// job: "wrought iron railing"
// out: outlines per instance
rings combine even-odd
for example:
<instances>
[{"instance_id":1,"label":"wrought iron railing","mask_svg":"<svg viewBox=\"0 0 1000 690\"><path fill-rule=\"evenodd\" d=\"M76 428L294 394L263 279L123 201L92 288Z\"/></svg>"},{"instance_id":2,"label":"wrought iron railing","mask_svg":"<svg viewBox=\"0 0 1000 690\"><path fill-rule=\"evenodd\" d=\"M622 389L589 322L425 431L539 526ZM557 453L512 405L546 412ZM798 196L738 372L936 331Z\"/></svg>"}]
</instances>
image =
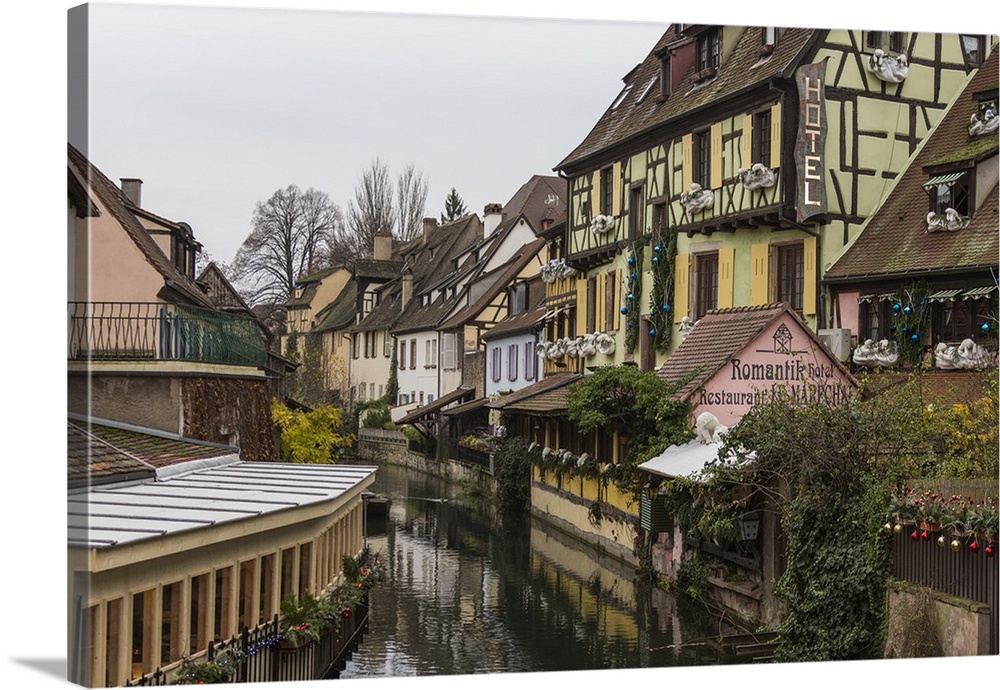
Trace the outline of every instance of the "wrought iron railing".
<instances>
[{"instance_id":1,"label":"wrought iron railing","mask_svg":"<svg viewBox=\"0 0 1000 690\"><path fill-rule=\"evenodd\" d=\"M195 307L157 303L123 302L69 302L68 355L69 360L102 361L141 360L160 361L181 361L250 366L263 366L267 360L266 345L257 323L251 319Z\"/></svg>"}]
</instances>

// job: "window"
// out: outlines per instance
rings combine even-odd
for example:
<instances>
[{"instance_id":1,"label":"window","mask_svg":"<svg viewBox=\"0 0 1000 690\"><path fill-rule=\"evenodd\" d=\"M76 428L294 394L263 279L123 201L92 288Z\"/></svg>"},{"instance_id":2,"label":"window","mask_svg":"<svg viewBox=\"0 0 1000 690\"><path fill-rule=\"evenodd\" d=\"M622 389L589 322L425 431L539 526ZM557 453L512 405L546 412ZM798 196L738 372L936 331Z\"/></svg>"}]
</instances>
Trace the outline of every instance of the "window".
<instances>
[{"instance_id":1,"label":"window","mask_svg":"<svg viewBox=\"0 0 1000 690\"><path fill-rule=\"evenodd\" d=\"M445 333L442 337L442 360L443 368L447 370L453 370L457 368L457 346L459 337L459 333Z\"/></svg>"},{"instance_id":2,"label":"window","mask_svg":"<svg viewBox=\"0 0 1000 690\"><path fill-rule=\"evenodd\" d=\"M493 347L491 350L491 378L493 382L499 382L501 379L501 372L502 366L501 357L502 355L500 347Z\"/></svg>"},{"instance_id":3,"label":"window","mask_svg":"<svg viewBox=\"0 0 1000 690\"><path fill-rule=\"evenodd\" d=\"M359 340L360 334L356 332L352 334L352 359L358 359L360 355L359 350Z\"/></svg>"},{"instance_id":4,"label":"window","mask_svg":"<svg viewBox=\"0 0 1000 690\"><path fill-rule=\"evenodd\" d=\"M980 329L982 324L991 322L991 315L996 313L997 305L997 294L994 290L988 297L977 299L962 299L960 294L953 299L931 302L931 320L934 342L958 343L968 338L973 338L983 346L983 335ZM993 345L995 348L995 337Z\"/></svg>"},{"instance_id":5,"label":"window","mask_svg":"<svg viewBox=\"0 0 1000 690\"><path fill-rule=\"evenodd\" d=\"M416 339L410 339L410 363L409 367L411 370L416 369L417 347L417 343Z\"/></svg>"},{"instance_id":6,"label":"window","mask_svg":"<svg viewBox=\"0 0 1000 690\"><path fill-rule=\"evenodd\" d=\"M596 319L597 293L597 286L598 276L593 276L587 280L586 301L586 329L588 333L593 333L597 330Z\"/></svg>"},{"instance_id":7,"label":"window","mask_svg":"<svg viewBox=\"0 0 1000 690\"><path fill-rule=\"evenodd\" d=\"M366 291L363 296L362 309L362 319L377 305L377 293Z\"/></svg>"},{"instance_id":8,"label":"window","mask_svg":"<svg viewBox=\"0 0 1000 690\"><path fill-rule=\"evenodd\" d=\"M420 390L419 395L419 405L422 405L421 406L425 404L425 392Z\"/></svg>"},{"instance_id":9,"label":"window","mask_svg":"<svg viewBox=\"0 0 1000 690\"><path fill-rule=\"evenodd\" d=\"M647 84L643 91L641 93L636 102L637 105L642 103L648 96L650 94L657 83L658 79L657 77L653 77Z\"/></svg>"},{"instance_id":10,"label":"window","mask_svg":"<svg viewBox=\"0 0 1000 690\"><path fill-rule=\"evenodd\" d=\"M865 47L869 50L874 50L882 47L882 32L876 31L865 32Z\"/></svg>"},{"instance_id":11,"label":"window","mask_svg":"<svg viewBox=\"0 0 1000 690\"><path fill-rule=\"evenodd\" d=\"M643 187L640 185L630 190L629 225L628 233L630 241L634 241L643 233L644 227L644 202Z\"/></svg>"},{"instance_id":12,"label":"window","mask_svg":"<svg viewBox=\"0 0 1000 690\"><path fill-rule=\"evenodd\" d=\"M697 68L702 79L713 76L720 66L721 48L720 33L718 28L714 27L699 35L697 39Z\"/></svg>"},{"instance_id":13,"label":"window","mask_svg":"<svg viewBox=\"0 0 1000 690\"><path fill-rule=\"evenodd\" d=\"M717 308L718 302L718 253L696 255L695 259L696 281L696 302L695 306L696 318L701 318L709 311Z\"/></svg>"},{"instance_id":14,"label":"window","mask_svg":"<svg viewBox=\"0 0 1000 690\"><path fill-rule=\"evenodd\" d=\"M803 307L804 269L804 252L802 244L781 245L776 248L777 268L776 274L777 278L776 295L778 301L787 303L793 309L801 312Z\"/></svg>"},{"instance_id":15,"label":"window","mask_svg":"<svg viewBox=\"0 0 1000 690\"><path fill-rule=\"evenodd\" d=\"M512 344L508 346L508 381L515 381L517 378L518 366L519 346L516 344Z\"/></svg>"},{"instance_id":16,"label":"window","mask_svg":"<svg viewBox=\"0 0 1000 690\"><path fill-rule=\"evenodd\" d=\"M371 400L375 400L376 399L375 390L376 385L373 381L369 385L369 395Z\"/></svg>"},{"instance_id":17,"label":"window","mask_svg":"<svg viewBox=\"0 0 1000 690\"><path fill-rule=\"evenodd\" d=\"M405 340L399 340L399 357L398 366L400 370L406 369L406 359L407 349Z\"/></svg>"},{"instance_id":18,"label":"window","mask_svg":"<svg viewBox=\"0 0 1000 690\"><path fill-rule=\"evenodd\" d=\"M603 275L605 282L605 321L604 328L605 332L611 332L615 330L615 325L616 315L620 314L617 302L617 275L616 271L611 271Z\"/></svg>"},{"instance_id":19,"label":"window","mask_svg":"<svg viewBox=\"0 0 1000 690\"><path fill-rule=\"evenodd\" d=\"M860 306L859 323L860 332L858 336L859 343L863 343L866 339L871 339L876 342L884 338L890 338L889 330L891 323L890 303L886 301L877 300L862 302Z\"/></svg>"},{"instance_id":20,"label":"window","mask_svg":"<svg viewBox=\"0 0 1000 690\"><path fill-rule=\"evenodd\" d=\"M535 343L533 339L525 343L524 352L525 356L524 369L524 376L527 381L533 381L535 378L535 366L536 362Z\"/></svg>"},{"instance_id":21,"label":"window","mask_svg":"<svg viewBox=\"0 0 1000 690\"><path fill-rule=\"evenodd\" d=\"M510 300L509 315L521 314L527 310L527 300L528 296L527 283L523 282L515 285L511 288L510 295Z\"/></svg>"},{"instance_id":22,"label":"window","mask_svg":"<svg viewBox=\"0 0 1000 690\"><path fill-rule=\"evenodd\" d=\"M924 186L929 193L930 211L936 214L944 214L948 208L953 209L961 215L971 215L969 175L969 171L957 171L932 177Z\"/></svg>"},{"instance_id":23,"label":"window","mask_svg":"<svg viewBox=\"0 0 1000 690\"><path fill-rule=\"evenodd\" d=\"M364 358L375 358L377 349L377 332L372 331L364 332L365 347Z\"/></svg>"},{"instance_id":24,"label":"window","mask_svg":"<svg viewBox=\"0 0 1000 690\"><path fill-rule=\"evenodd\" d=\"M706 130L707 131L697 132L694 135L693 147L694 145L694 161L693 181L699 184L705 189L710 189L711 155L711 145L710 132Z\"/></svg>"},{"instance_id":25,"label":"window","mask_svg":"<svg viewBox=\"0 0 1000 690\"><path fill-rule=\"evenodd\" d=\"M906 32L888 32L888 45L890 53L895 54L906 52Z\"/></svg>"},{"instance_id":26,"label":"window","mask_svg":"<svg viewBox=\"0 0 1000 690\"><path fill-rule=\"evenodd\" d=\"M985 58L985 36L979 35L961 35L961 43L967 69L975 68L981 66Z\"/></svg>"},{"instance_id":27,"label":"window","mask_svg":"<svg viewBox=\"0 0 1000 690\"><path fill-rule=\"evenodd\" d=\"M668 50L660 59L660 75L659 79L661 96L665 98L669 96L672 92L672 74L671 69L672 65L671 58L671 54Z\"/></svg>"},{"instance_id":28,"label":"window","mask_svg":"<svg viewBox=\"0 0 1000 690\"><path fill-rule=\"evenodd\" d=\"M771 113L769 109L755 114L753 118L752 147L752 160L749 164L760 163L769 166L771 157Z\"/></svg>"},{"instance_id":29,"label":"window","mask_svg":"<svg viewBox=\"0 0 1000 690\"><path fill-rule=\"evenodd\" d=\"M613 110L619 107L629 94L632 89L632 85L627 85L612 104L611 109Z\"/></svg>"},{"instance_id":30,"label":"window","mask_svg":"<svg viewBox=\"0 0 1000 690\"><path fill-rule=\"evenodd\" d=\"M601 170L601 207L600 212L605 215L613 215L613 174L611 166Z\"/></svg>"},{"instance_id":31,"label":"window","mask_svg":"<svg viewBox=\"0 0 1000 690\"><path fill-rule=\"evenodd\" d=\"M383 333L383 357L387 358L391 358L393 345L393 341L388 332Z\"/></svg>"}]
</instances>

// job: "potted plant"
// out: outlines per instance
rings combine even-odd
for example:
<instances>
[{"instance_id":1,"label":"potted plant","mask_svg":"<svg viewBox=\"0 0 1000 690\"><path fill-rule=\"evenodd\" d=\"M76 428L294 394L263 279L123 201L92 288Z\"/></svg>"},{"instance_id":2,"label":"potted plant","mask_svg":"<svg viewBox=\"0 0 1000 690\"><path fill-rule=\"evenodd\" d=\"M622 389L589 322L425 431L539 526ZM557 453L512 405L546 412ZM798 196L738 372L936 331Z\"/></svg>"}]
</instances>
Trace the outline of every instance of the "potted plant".
<instances>
[{"instance_id":1,"label":"potted plant","mask_svg":"<svg viewBox=\"0 0 1000 690\"><path fill-rule=\"evenodd\" d=\"M282 620L282 640L285 647L297 648L304 644L317 641L321 638L321 631L322 625L319 616L319 602L312 594L305 593L300 596L290 595L283 600L280 605Z\"/></svg>"}]
</instances>

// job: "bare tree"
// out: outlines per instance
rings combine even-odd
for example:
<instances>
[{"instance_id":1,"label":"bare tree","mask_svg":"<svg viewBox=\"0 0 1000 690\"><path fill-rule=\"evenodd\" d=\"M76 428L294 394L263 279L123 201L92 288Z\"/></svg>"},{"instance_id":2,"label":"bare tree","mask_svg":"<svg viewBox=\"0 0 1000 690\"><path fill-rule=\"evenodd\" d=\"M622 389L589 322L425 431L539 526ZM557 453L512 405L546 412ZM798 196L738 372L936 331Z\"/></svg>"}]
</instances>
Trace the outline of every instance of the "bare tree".
<instances>
[{"instance_id":1,"label":"bare tree","mask_svg":"<svg viewBox=\"0 0 1000 690\"><path fill-rule=\"evenodd\" d=\"M388 168L379 158L375 158L368 168L364 170L355 188L354 199L349 202L345 231L342 235L340 244L353 257L363 256L371 251L374 233L379 231L392 232L394 228L395 216L393 196L393 187Z\"/></svg>"},{"instance_id":2,"label":"bare tree","mask_svg":"<svg viewBox=\"0 0 1000 690\"><path fill-rule=\"evenodd\" d=\"M277 191L266 201L257 203L252 216L252 230L237 252L231 265L232 277L246 300L251 305L263 303L284 303L292 293L296 280L331 264L331 247L343 224L341 211L329 198L326 193L311 189L304 192L295 185L290 186Z\"/></svg>"},{"instance_id":3,"label":"bare tree","mask_svg":"<svg viewBox=\"0 0 1000 690\"><path fill-rule=\"evenodd\" d=\"M397 237L405 242L413 239L422 229L422 222L428 194L428 183L422 171L417 171L413 164L408 164L400 174L398 178L396 190L397 206Z\"/></svg>"}]
</instances>

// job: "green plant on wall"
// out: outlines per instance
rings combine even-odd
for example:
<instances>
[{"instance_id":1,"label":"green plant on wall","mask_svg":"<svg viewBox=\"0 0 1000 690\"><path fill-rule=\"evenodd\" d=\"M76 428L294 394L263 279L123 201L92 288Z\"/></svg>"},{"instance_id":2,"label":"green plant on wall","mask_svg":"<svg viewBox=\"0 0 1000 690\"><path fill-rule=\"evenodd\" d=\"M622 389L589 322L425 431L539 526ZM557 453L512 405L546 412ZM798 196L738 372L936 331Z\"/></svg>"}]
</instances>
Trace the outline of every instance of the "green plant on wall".
<instances>
[{"instance_id":1,"label":"green plant on wall","mask_svg":"<svg viewBox=\"0 0 1000 690\"><path fill-rule=\"evenodd\" d=\"M673 329L673 318L672 307L674 299L674 283L677 235L675 228L657 228L652 237L651 272L653 278L649 305L654 349L661 354L668 351L672 341Z\"/></svg>"},{"instance_id":2,"label":"green plant on wall","mask_svg":"<svg viewBox=\"0 0 1000 690\"><path fill-rule=\"evenodd\" d=\"M899 364L910 367L918 367L922 365L930 320L930 310L927 303L927 289L924 283L916 283L898 292L893 300L892 307L892 328L893 340L898 350Z\"/></svg>"},{"instance_id":3,"label":"green plant on wall","mask_svg":"<svg viewBox=\"0 0 1000 690\"><path fill-rule=\"evenodd\" d=\"M639 328L642 326L641 319L642 291L642 276L644 268L644 259L645 249L650 240L649 234L644 234L635 240L626 244L625 249L627 256L627 268L624 281L622 313L625 317L626 329L624 345L628 353L633 353L638 343Z\"/></svg>"}]
</instances>

